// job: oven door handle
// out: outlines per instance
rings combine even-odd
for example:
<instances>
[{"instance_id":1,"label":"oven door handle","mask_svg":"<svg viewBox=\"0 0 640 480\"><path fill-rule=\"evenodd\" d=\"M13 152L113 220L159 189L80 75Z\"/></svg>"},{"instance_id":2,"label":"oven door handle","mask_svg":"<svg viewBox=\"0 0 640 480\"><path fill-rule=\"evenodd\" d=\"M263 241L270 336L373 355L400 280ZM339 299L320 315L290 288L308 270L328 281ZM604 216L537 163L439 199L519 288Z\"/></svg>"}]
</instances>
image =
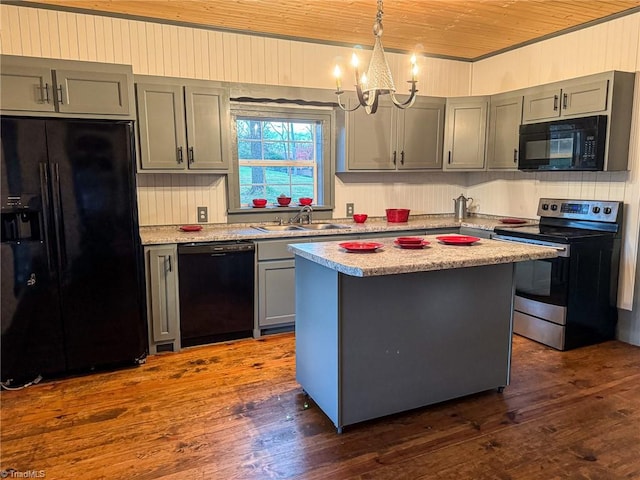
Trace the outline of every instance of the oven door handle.
<instances>
[{"instance_id":1,"label":"oven door handle","mask_svg":"<svg viewBox=\"0 0 640 480\"><path fill-rule=\"evenodd\" d=\"M537 241L529 239L518 238L510 237L505 237L498 235L494 235L491 239L512 243L519 243L533 245L556 250L560 254L557 256L565 257L569 257L570 250L568 245L564 246L553 244L548 244L541 241Z\"/></svg>"}]
</instances>

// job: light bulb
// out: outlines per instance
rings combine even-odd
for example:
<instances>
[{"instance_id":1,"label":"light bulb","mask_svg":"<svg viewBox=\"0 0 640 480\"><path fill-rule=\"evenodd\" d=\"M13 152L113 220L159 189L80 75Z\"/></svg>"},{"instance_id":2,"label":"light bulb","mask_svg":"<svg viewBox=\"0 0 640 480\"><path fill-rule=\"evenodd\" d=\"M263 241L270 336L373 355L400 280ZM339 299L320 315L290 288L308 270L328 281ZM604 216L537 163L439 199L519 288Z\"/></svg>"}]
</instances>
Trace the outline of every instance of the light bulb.
<instances>
[{"instance_id":1,"label":"light bulb","mask_svg":"<svg viewBox=\"0 0 640 480\"><path fill-rule=\"evenodd\" d=\"M336 89L339 91L341 87L341 71L340 66L336 64L334 69L333 74L336 80Z\"/></svg>"},{"instance_id":2,"label":"light bulb","mask_svg":"<svg viewBox=\"0 0 640 480\"><path fill-rule=\"evenodd\" d=\"M352 53L351 64L355 69L357 69L359 62L359 60L357 56L354 51L354 53Z\"/></svg>"}]
</instances>

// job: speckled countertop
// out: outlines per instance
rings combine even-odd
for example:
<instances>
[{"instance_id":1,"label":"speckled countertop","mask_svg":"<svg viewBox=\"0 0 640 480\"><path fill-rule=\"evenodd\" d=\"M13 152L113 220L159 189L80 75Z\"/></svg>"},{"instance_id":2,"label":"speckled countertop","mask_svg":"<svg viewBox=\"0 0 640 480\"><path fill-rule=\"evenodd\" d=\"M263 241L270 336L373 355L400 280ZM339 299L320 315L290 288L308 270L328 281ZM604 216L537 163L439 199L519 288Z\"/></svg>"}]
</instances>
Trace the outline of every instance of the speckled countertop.
<instances>
[{"instance_id":1,"label":"speckled countertop","mask_svg":"<svg viewBox=\"0 0 640 480\"><path fill-rule=\"evenodd\" d=\"M340 241L323 242L289 245L289 250L302 257L347 275L361 277L377 276L497 264L556 257L557 253L554 249L526 244L482 239L470 245L446 245L437 240L435 234L422 237L430 244L422 249L403 249L395 245L393 237L374 240L384 246L374 252L360 253L350 253L339 246Z\"/></svg>"},{"instance_id":2,"label":"speckled countertop","mask_svg":"<svg viewBox=\"0 0 640 480\"><path fill-rule=\"evenodd\" d=\"M262 232L253 228L247 224L204 224L202 230L198 232L182 232L178 225L170 226L149 226L140 228L141 244L148 245L237 240L250 240L303 237L308 236L340 235L395 231L443 228L454 228L467 227L485 230L492 230L499 225L503 226L500 222L500 217L492 216L475 216L459 221L455 220L453 215L417 215L411 217L407 223L387 223L384 218L370 218L363 224L355 224L352 219L334 219L315 223L335 223L352 227L347 229L275 232ZM529 223L538 223L532 219ZM265 225L274 224L266 221Z\"/></svg>"}]
</instances>

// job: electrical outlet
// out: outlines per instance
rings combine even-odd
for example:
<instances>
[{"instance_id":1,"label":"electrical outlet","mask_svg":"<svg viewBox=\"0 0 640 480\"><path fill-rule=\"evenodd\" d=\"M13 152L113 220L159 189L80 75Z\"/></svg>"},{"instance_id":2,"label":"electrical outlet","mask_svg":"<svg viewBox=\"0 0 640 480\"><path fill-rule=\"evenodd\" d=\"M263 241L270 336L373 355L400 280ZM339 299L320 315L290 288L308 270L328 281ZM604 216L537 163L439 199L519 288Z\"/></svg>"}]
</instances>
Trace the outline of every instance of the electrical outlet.
<instances>
[{"instance_id":1,"label":"electrical outlet","mask_svg":"<svg viewBox=\"0 0 640 480\"><path fill-rule=\"evenodd\" d=\"M349 217L353 216L354 212L354 203L347 203L346 206L346 216Z\"/></svg>"},{"instance_id":2,"label":"electrical outlet","mask_svg":"<svg viewBox=\"0 0 640 480\"><path fill-rule=\"evenodd\" d=\"M201 206L197 207L197 219L198 223L206 223L208 220L208 210L206 206Z\"/></svg>"}]
</instances>

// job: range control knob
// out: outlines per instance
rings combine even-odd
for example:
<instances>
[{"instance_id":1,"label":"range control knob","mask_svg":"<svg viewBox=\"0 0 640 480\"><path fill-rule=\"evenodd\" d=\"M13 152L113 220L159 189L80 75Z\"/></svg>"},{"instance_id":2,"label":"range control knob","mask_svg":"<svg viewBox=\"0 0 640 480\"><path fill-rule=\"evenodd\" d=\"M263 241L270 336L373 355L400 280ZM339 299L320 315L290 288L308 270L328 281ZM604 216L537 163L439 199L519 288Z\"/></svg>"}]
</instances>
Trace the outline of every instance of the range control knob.
<instances>
[{"instance_id":1,"label":"range control knob","mask_svg":"<svg viewBox=\"0 0 640 480\"><path fill-rule=\"evenodd\" d=\"M547 210L549 209L549 205L547 204L543 204L542 207L543 210Z\"/></svg>"},{"instance_id":2,"label":"range control knob","mask_svg":"<svg viewBox=\"0 0 640 480\"><path fill-rule=\"evenodd\" d=\"M604 214L611 214L611 210L612 211L610 207L605 207L604 210Z\"/></svg>"},{"instance_id":3,"label":"range control knob","mask_svg":"<svg viewBox=\"0 0 640 480\"><path fill-rule=\"evenodd\" d=\"M594 214L598 214L600 211L600 207L596 206L594 207L593 207L592 211Z\"/></svg>"},{"instance_id":4,"label":"range control knob","mask_svg":"<svg viewBox=\"0 0 640 480\"><path fill-rule=\"evenodd\" d=\"M558 207L557 206L556 204L552 204L551 206L551 210L554 211L556 211Z\"/></svg>"}]
</instances>

